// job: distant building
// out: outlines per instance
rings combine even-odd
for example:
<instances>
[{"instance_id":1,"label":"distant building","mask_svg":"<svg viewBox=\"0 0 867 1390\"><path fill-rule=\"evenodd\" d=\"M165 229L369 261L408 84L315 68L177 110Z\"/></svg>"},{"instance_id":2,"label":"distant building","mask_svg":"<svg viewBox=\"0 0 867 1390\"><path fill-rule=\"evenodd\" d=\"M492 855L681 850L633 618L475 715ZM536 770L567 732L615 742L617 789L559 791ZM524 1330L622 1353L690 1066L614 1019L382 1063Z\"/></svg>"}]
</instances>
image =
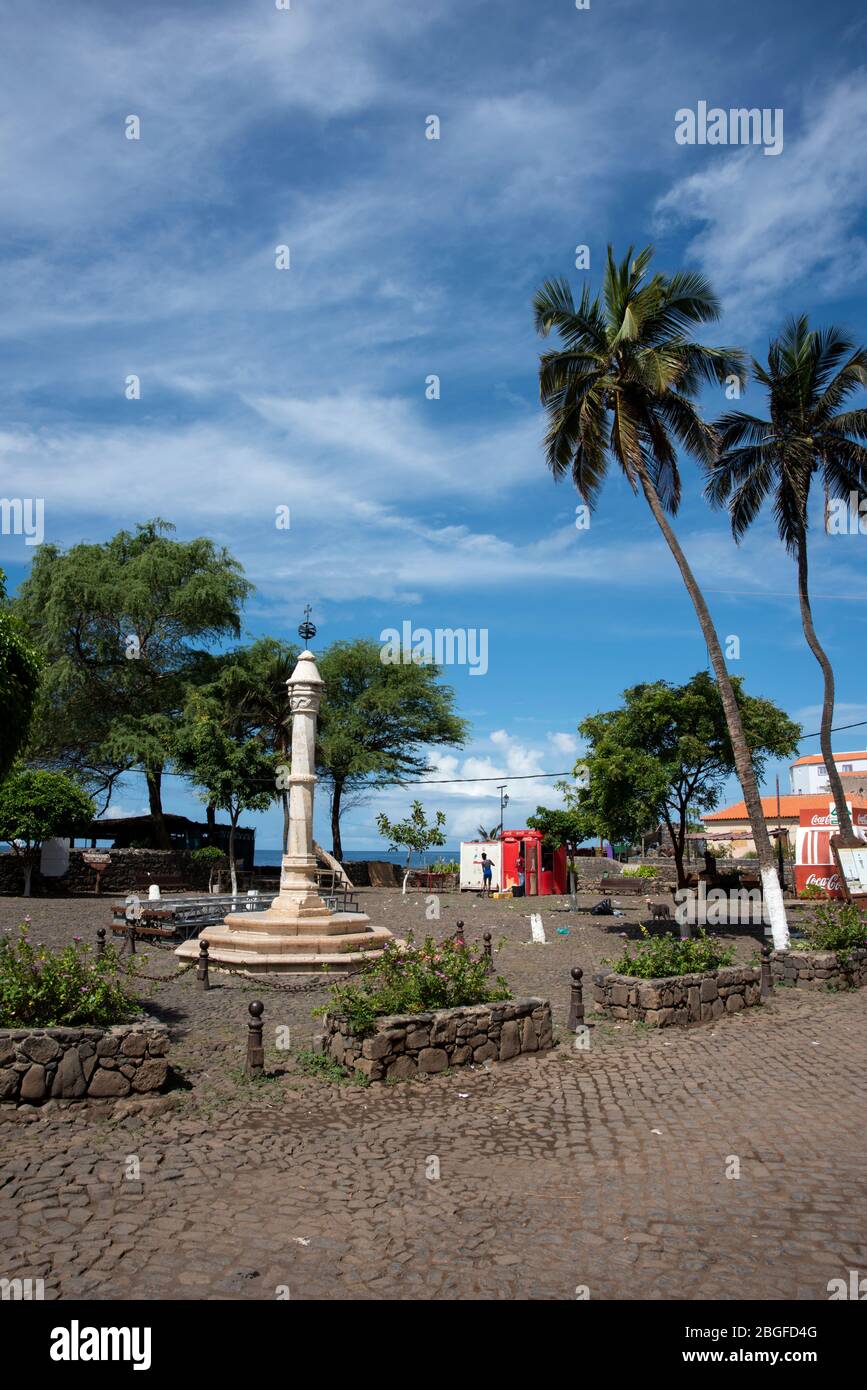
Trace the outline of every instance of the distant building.
<instances>
[{"instance_id":1,"label":"distant building","mask_svg":"<svg viewBox=\"0 0 867 1390\"><path fill-rule=\"evenodd\" d=\"M803 756L792 764L790 770L791 791L793 795L817 795L822 793L829 794L830 786L828 774L824 759L821 754ZM867 786L867 749L853 752L834 754L834 762L843 779L847 792L852 789L850 779L861 785Z\"/></svg>"},{"instance_id":2,"label":"distant building","mask_svg":"<svg viewBox=\"0 0 867 1390\"><path fill-rule=\"evenodd\" d=\"M74 847L77 839L94 848L109 841L111 848L133 848L156 847L153 822L150 815L97 820L76 827L74 835L70 839L70 846ZM194 822L183 816L165 812L164 819L172 847L180 850L191 851L207 845L215 845L227 854L230 829L229 825ZM235 859L241 868L251 871L254 865L255 829L238 826L235 833Z\"/></svg>"},{"instance_id":3,"label":"distant building","mask_svg":"<svg viewBox=\"0 0 867 1390\"><path fill-rule=\"evenodd\" d=\"M740 801L702 816L709 849L718 853L720 844L731 843L731 858L754 857L756 852L745 804ZM776 795L762 797L762 809L770 832L779 827L784 830L793 854L796 848L801 811L815 811L817 815L828 815L831 802L827 792L822 795L784 795L779 798L779 815ZM853 811L867 811L867 797L846 796Z\"/></svg>"}]
</instances>

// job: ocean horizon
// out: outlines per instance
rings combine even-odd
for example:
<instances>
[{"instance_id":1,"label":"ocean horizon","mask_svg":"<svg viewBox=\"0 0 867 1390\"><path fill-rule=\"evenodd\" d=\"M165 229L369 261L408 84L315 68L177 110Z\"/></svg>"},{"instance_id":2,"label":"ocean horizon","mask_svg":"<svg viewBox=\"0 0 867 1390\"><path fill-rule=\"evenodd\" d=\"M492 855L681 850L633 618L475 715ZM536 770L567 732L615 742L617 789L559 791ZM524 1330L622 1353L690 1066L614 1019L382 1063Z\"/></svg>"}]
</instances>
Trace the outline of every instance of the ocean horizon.
<instances>
[{"instance_id":1,"label":"ocean horizon","mask_svg":"<svg viewBox=\"0 0 867 1390\"><path fill-rule=\"evenodd\" d=\"M342 858L347 862L369 860L385 861L403 865L406 861L406 853L372 849L366 850L345 850ZM414 866L429 865L440 860L452 862L460 862L460 850L444 848L436 851L427 851L421 856L417 854L412 857ZM254 855L254 862L256 866L279 865L281 857L280 848L266 849L256 848Z\"/></svg>"}]
</instances>

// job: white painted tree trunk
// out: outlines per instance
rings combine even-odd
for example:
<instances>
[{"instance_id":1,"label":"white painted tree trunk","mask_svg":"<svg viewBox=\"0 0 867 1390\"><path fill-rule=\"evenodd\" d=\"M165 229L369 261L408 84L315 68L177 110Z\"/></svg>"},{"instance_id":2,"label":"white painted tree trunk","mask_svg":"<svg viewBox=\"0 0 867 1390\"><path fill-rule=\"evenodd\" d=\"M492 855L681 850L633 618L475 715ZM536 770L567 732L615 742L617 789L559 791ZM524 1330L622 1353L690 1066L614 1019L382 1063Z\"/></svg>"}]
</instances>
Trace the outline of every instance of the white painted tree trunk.
<instances>
[{"instance_id":1,"label":"white painted tree trunk","mask_svg":"<svg viewBox=\"0 0 867 1390\"><path fill-rule=\"evenodd\" d=\"M775 950L787 950L789 945L789 933L782 892L776 869L763 867L760 869L766 918L771 928L773 942Z\"/></svg>"}]
</instances>

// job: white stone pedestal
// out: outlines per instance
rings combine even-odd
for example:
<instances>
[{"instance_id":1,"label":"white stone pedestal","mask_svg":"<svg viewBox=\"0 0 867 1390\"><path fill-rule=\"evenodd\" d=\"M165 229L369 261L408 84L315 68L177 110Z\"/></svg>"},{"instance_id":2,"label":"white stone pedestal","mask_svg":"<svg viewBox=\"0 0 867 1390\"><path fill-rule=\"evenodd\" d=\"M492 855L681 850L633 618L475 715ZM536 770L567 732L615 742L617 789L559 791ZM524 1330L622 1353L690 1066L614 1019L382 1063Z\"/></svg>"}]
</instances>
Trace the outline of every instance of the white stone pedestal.
<instances>
[{"instance_id":1,"label":"white stone pedestal","mask_svg":"<svg viewBox=\"0 0 867 1390\"><path fill-rule=\"evenodd\" d=\"M386 929L374 927L364 913L331 913L318 892L312 834L316 727L323 686L312 652L304 650L288 683L292 716L289 843L283 856L279 894L265 912L230 913L222 924L204 929L200 937L209 943L209 959L218 969L221 963L252 973L320 973L327 965L329 972L352 972L379 953L393 934ZM187 960L199 956L198 938L185 942L175 953Z\"/></svg>"}]
</instances>

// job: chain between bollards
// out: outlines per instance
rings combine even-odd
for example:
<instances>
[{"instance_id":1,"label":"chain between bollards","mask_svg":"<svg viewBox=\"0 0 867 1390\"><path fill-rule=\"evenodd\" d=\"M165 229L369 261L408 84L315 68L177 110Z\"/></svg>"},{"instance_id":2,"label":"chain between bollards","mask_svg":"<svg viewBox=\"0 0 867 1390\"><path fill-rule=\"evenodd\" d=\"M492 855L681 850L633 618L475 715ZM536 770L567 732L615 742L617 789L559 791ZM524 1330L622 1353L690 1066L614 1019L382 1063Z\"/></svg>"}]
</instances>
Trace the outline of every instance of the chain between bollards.
<instances>
[{"instance_id":1,"label":"chain between bollards","mask_svg":"<svg viewBox=\"0 0 867 1390\"><path fill-rule=\"evenodd\" d=\"M264 1004L260 1001L254 1001L249 1006L249 1011L251 1018L248 1024L247 1047L244 1073L249 1078L253 1078L263 1075L264 1066L263 1026L262 1017L264 1010Z\"/></svg>"},{"instance_id":2,"label":"chain between bollards","mask_svg":"<svg viewBox=\"0 0 867 1390\"><path fill-rule=\"evenodd\" d=\"M583 972L581 968L575 966L571 971L572 982L570 992L570 1002L568 1022L568 1027L571 1032L577 1032L584 1024L583 988L582 984Z\"/></svg>"},{"instance_id":3,"label":"chain between bollards","mask_svg":"<svg viewBox=\"0 0 867 1390\"><path fill-rule=\"evenodd\" d=\"M774 990L771 962L771 948L767 943L763 943L761 950L761 987L760 996L763 1001L767 999L773 994Z\"/></svg>"},{"instance_id":4,"label":"chain between bollards","mask_svg":"<svg viewBox=\"0 0 867 1390\"><path fill-rule=\"evenodd\" d=\"M209 959L208 954L209 948L209 944L207 940L199 938L199 955L196 976L199 989L204 990L210 990L209 977Z\"/></svg>"}]
</instances>

